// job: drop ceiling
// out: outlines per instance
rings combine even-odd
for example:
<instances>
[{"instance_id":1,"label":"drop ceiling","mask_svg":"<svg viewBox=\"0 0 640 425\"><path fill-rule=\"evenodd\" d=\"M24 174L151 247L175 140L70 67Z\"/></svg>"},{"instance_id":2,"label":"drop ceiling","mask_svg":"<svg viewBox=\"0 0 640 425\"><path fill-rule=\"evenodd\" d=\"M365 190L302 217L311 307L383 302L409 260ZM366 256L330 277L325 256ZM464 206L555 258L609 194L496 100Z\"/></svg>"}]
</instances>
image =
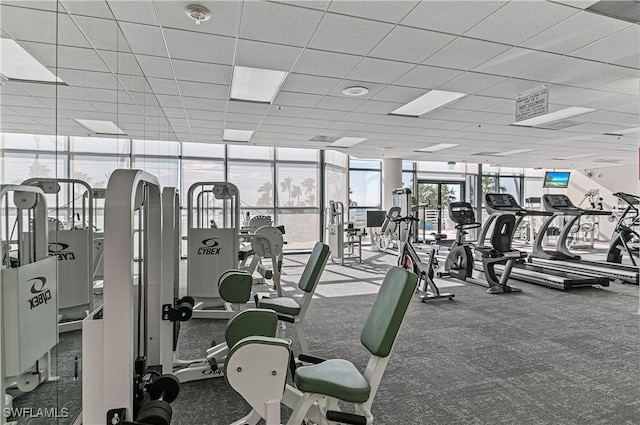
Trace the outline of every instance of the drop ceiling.
<instances>
[{"instance_id":1,"label":"drop ceiling","mask_svg":"<svg viewBox=\"0 0 640 425\"><path fill-rule=\"evenodd\" d=\"M611 135L639 126L640 58L640 32L638 23L601 14L596 1L539 1L60 1L2 1L0 8L0 37L12 38L69 85L56 86L6 81L0 87L1 131L40 134L87 135L87 130L74 120L111 120L130 137L172 141L221 143L224 129L254 131L250 144L275 146L324 148L331 142L309 141L315 136L361 138L366 141L340 150L361 158L393 157L416 160L485 162L505 166L563 168L605 166L636 163L640 134ZM289 73L271 105L229 100L233 66L265 68ZM515 99L545 86L549 89L549 112L577 106L596 109L549 129L511 126L515 119ZM392 111L433 89L468 93L465 98L417 118L388 115ZM183 11L192 2L211 9L212 19L197 25ZM364 86L370 91L362 97L345 96L341 90L353 86ZM428 153L428 147L443 144L456 146ZM522 152L500 157L495 152Z\"/></svg>"}]
</instances>

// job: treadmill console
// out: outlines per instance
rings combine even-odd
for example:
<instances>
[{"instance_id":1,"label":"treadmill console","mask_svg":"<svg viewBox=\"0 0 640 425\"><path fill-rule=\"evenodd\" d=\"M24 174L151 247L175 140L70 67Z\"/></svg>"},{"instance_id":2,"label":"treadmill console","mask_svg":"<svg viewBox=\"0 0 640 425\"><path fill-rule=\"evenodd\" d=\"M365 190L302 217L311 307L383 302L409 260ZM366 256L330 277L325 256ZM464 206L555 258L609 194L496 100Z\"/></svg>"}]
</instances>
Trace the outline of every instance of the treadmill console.
<instances>
[{"instance_id":1,"label":"treadmill console","mask_svg":"<svg viewBox=\"0 0 640 425\"><path fill-rule=\"evenodd\" d=\"M518 211L522 210L521 206L517 202L513 196L509 194L501 194L489 193L485 195L485 201L488 212L501 211Z\"/></svg>"},{"instance_id":2,"label":"treadmill console","mask_svg":"<svg viewBox=\"0 0 640 425\"><path fill-rule=\"evenodd\" d=\"M545 210L555 212L566 210L577 210L577 208L566 195L560 194L546 194L542 197Z\"/></svg>"}]
</instances>

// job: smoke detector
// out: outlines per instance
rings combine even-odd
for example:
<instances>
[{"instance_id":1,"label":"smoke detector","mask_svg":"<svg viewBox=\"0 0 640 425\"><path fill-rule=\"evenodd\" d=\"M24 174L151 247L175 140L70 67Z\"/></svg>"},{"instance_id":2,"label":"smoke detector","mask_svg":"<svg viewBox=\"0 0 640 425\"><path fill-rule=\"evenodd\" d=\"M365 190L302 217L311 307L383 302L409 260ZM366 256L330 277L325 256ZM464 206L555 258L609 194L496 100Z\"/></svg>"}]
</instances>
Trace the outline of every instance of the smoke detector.
<instances>
[{"instance_id":1,"label":"smoke detector","mask_svg":"<svg viewBox=\"0 0 640 425\"><path fill-rule=\"evenodd\" d=\"M352 86L354 87L349 87L342 90L342 93L347 96L362 96L368 93L369 90L365 87L359 86Z\"/></svg>"},{"instance_id":2,"label":"smoke detector","mask_svg":"<svg viewBox=\"0 0 640 425\"><path fill-rule=\"evenodd\" d=\"M195 21L198 26L201 22L209 20L211 17L211 13L206 7L198 5L190 5L185 8L185 14Z\"/></svg>"}]
</instances>

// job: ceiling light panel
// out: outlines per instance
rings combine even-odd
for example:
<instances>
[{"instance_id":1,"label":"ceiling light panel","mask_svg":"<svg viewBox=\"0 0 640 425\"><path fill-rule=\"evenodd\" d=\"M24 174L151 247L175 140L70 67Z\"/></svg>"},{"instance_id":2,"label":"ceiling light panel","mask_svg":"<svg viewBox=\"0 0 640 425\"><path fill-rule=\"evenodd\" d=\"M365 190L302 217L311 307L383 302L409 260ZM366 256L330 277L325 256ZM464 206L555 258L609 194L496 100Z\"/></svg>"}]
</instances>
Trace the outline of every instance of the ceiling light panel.
<instances>
[{"instance_id":1,"label":"ceiling light panel","mask_svg":"<svg viewBox=\"0 0 640 425\"><path fill-rule=\"evenodd\" d=\"M23 48L14 40L6 38L0 38L0 74L10 80L39 82L40 83L64 84L64 82L50 71L34 57Z\"/></svg>"},{"instance_id":2,"label":"ceiling light panel","mask_svg":"<svg viewBox=\"0 0 640 425\"><path fill-rule=\"evenodd\" d=\"M503 152L496 154L496 156L509 156L521 154L531 152L535 150L533 149L517 149L519 150L515 150Z\"/></svg>"},{"instance_id":3,"label":"ceiling light panel","mask_svg":"<svg viewBox=\"0 0 640 425\"><path fill-rule=\"evenodd\" d=\"M539 116L518 122L512 123L512 125L523 126L535 126L560 120L585 114L596 110L591 108L577 107L570 107L555 112L549 113Z\"/></svg>"},{"instance_id":4,"label":"ceiling light panel","mask_svg":"<svg viewBox=\"0 0 640 425\"><path fill-rule=\"evenodd\" d=\"M122 130L114 123L111 121L98 120L78 119L74 119L74 121L96 134L103 135L125 135L126 133Z\"/></svg>"},{"instance_id":5,"label":"ceiling light panel","mask_svg":"<svg viewBox=\"0 0 640 425\"><path fill-rule=\"evenodd\" d=\"M428 147L417 150L414 152L424 152L431 153L459 146L458 144L454 144L440 143L442 144L438 144Z\"/></svg>"},{"instance_id":6,"label":"ceiling light panel","mask_svg":"<svg viewBox=\"0 0 640 425\"><path fill-rule=\"evenodd\" d=\"M231 99L249 101L268 103L272 102L289 72L236 66L233 71L231 90Z\"/></svg>"},{"instance_id":7,"label":"ceiling light panel","mask_svg":"<svg viewBox=\"0 0 640 425\"><path fill-rule=\"evenodd\" d=\"M249 142L255 131L228 129L224 129L223 136L223 141L240 142Z\"/></svg>"},{"instance_id":8,"label":"ceiling light panel","mask_svg":"<svg viewBox=\"0 0 640 425\"><path fill-rule=\"evenodd\" d=\"M431 91L404 105L391 112L392 115L401 115L418 117L428 112L452 103L467 95L464 93L453 92L437 90L431 90Z\"/></svg>"}]
</instances>

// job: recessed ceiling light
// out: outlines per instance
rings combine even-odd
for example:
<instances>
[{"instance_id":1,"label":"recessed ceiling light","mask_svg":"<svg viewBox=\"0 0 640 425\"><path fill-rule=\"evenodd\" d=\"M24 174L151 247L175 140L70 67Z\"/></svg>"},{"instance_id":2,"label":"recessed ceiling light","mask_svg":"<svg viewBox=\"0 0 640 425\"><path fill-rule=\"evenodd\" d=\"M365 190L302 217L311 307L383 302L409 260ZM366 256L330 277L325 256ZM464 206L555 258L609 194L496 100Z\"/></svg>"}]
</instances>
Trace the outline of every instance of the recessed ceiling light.
<instances>
[{"instance_id":1,"label":"recessed ceiling light","mask_svg":"<svg viewBox=\"0 0 640 425\"><path fill-rule=\"evenodd\" d=\"M255 131L228 129L224 129L223 134L223 141L240 142L249 142L253 135Z\"/></svg>"},{"instance_id":2,"label":"recessed ceiling light","mask_svg":"<svg viewBox=\"0 0 640 425\"><path fill-rule=\"evenodd\" d=\"M365 138L347 137L343 137L327 146L336 147L351 147L364 141L368 139Z\"/></svg>"},{"instance_id":3,"label":"recessed ceiling light","mask_svg":"<svg viewBox=\"0 0 640 425\"><path fill-rule=\"evenodd\" d=\"M442 144L438 144L428 147L424 148L414 151L415 152L422 152L431 153L442 150L452 148L458 146L458 144L454 144L440 143Z\"/></svg>"},{"instance_id":4,"label":"recessed ceiling light","mask_svg":"<svg viewBox=\"0 0 640 425\"><path fill-rule=\"evenodd\" d=\"M555 112L549 113L539 116L525 120L513 123L512 125L521 126L537 126L543 124L561 120L595 111L596 110L591 108L577 107L570 107Z\"/></svg>"},{"instance_id":5,"label":"recessed ceiling light","mask_svg":"<svg viewBox=\"0 0 640 425\"><path fill-rule=\"evenodd\" d=\"M234 66L230 96L232 100L240 100L267 103L271 103L276 95L288 73L289 72L238 66Z\"/></svg>"},{"instance_id":6,"label":"recessed ceiling light","mask_svg":"<svg viewBox=\"0 0 640 425\"><path fill-rule=\"evenodd\" d=\"M497 153L496 156L510 156L519 154L526 153L534 151L534 149L517 149L519 150L515 150L503 152L501 153Z\"/></svg>"},{"instance_id":7,"label":"recessed ceiling light","mask_svg":"<svg viewBox=\"0 0 640 425\"><path fill-rule=\"evenodd\" d=\"M114 123L111 121L99 120L73 119L78 123L87 129L94 133L98 135L125 135L126 133L122 130Z\"/></svg>"},{"instance_id":8,"label":"recessed ceiling light","mask_svg":"<svg viewBox=\"0 0 640 425\"><path fill-rule=\"evenodd\" d=\"M622 130L612 131L604 134L608 135L621 136L640 133L640 127L633 127L635 128L630 128Z\"/></svg>"},{"instance_id":9,"label":"recessed ceiling light","mask_svg":"<svg viewBox=\"0 0 640 425\"><path fill-rule=\"evenodd\" d=\"M42 83L49 84L64 84L66 83L54 74L15 41L11 39L4 38L0 38L0 73L6 80Z\"/></svg>"},{"instance_id":10,"label":"recessed ceiling light","mask_svg":"<svg viewBox=\"0 0 640 425\"><path fill-rule=\"evenodd\" d=\"M340 137L321 135L317 135L308 140L310 141L315 142L331 143L337 141Z\"/></svg>"},{"instance_id":11,"label":"recessed ceiling light","mask_svg":"<svg viewBox=\"0 0 640 425\"><path fill-rule=\"evenodd\" d=\"M352 86L354 87L349 87L342 90L342 93L347 96L362 96L368 93L369 91L366 87L358 86Z\"/></svg>"},{"instance_id":12,"label":"recessed ceiling light","mask_svg":"<svg viewBox=\"0 0 640 425\"><path fill-rule=\"evenodd\" d=\"M428 112L447 105L467 95L468 94L455 92L436 90L431 90L431 91L419 97L395 110L390 113L392 115L400 115L416 117L420 116Z\"/></svg>"}]
</instances>

